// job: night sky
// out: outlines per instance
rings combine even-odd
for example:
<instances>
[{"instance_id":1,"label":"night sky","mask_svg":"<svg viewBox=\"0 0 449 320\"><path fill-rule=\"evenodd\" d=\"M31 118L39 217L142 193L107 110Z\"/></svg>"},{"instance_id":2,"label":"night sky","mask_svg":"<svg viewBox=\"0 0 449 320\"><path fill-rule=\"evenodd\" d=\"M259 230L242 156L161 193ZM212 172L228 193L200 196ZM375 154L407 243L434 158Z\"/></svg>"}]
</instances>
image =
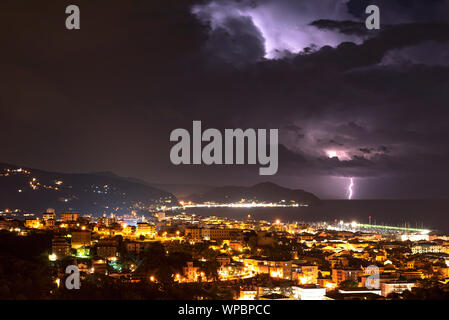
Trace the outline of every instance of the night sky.
<instances>
[{"instance_id":1,"label":"night sky","mask_svg":"<svg viewBox=\"0 0 449 320\"><path fill-rule=\"evenodd\" d=\"M0 5L0 162L62 172L84 172L111 171L122 176L130 176L156 183L182 183L247 185L268 180L290 187L306 189L323 198L346 198L349 177L355 177L355 199L398 198L436 198L449 196L449 0L318 0L239 0L121 0L26 1L18 0L1 0ZM170 132L177 128L191 129L193 120L201 120L204 128L279 128L279 170L276 176L258 176L258 166L173 166L170 161ZM80 5L81 13L81 31L65 29L65 7L70 4ZM381 30L365 29L365 7L375 3L381 8Z\"/></svg>"}]
</instances>

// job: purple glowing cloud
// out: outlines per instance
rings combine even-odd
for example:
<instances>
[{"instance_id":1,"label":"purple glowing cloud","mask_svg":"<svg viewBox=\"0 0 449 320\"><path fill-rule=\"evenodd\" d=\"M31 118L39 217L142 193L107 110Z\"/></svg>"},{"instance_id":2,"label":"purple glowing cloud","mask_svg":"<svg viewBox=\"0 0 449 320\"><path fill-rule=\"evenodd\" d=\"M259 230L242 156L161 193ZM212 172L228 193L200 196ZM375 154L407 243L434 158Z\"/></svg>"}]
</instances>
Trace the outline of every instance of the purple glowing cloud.
<instances>
[{"instance_id":1,"label":"purple glowing cloud","mask_svg":"<svg viewBox=\"0 0 449 320\"><path fill-rule=\"evenodd\" d=\"M337 20L354 19L347 12L346 1L325 0L317 1L299 1L295 2L284 0L266 0L255 3L248 1L234 2L222 0L213 0L206 4L194 6L192 12L203 22L209 24L212 30L222 28L226 29L225 23L227 19L250 19L263 37L265 50L265 58L270 59L280 58L289 53L301 53L305 48L313 46L320 47L327 45L336 46L342 42L349 41L358 43L362 40L352 35L346 35L328 30L321 30L310 25L311 22L321 19L330 19Z\"/></svg>"}]
</instances>

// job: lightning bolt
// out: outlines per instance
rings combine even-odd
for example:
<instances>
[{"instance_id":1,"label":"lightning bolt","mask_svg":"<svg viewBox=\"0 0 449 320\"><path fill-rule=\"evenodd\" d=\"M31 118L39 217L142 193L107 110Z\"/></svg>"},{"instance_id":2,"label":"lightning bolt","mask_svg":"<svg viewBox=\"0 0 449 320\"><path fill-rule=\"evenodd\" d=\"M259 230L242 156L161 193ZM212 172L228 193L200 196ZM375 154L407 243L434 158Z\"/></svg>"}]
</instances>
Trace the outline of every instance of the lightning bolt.
<instances>
[{"instance_id":1,"label":"lightning bolt","mask_svg":"<svg viewBox=\"0 0 449 320\"><path fill-rule=\"evenodd\" d=\"M348 187L348 200L351 200L353 196L353 194L354 180L351 176L350 181L350 183Z\"/></svg>"}]
</instances>

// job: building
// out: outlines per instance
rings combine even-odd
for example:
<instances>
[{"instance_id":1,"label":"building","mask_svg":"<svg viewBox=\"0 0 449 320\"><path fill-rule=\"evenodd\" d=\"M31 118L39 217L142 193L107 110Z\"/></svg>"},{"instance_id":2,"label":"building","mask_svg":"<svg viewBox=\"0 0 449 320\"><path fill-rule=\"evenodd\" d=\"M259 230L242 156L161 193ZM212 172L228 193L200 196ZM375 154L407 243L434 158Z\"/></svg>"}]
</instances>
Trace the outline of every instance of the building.
<instances>
[{"instance_id":1,"label":"building","mask_svg":"<svg viewBox=\"0 0 449 320\"><path fill-rule=\"evenodd\" d=\"M81 214L75 213L61 213L61 221L64 222L75 222L79 219L80 215Z\"/></svg>"},{"instance_id":2,"label":"building","mask_svg":"<svg viewBox=\"0 0 449 320\"><path fill-rule=\"evenodd\" d=\"M293 296L295 299L304 300L323 300L325 299L326 289L321 287L318 285L303 285L299 286L293 286L292 288L292 292Z\"/></svg>"},{"instance_id":3,"label":"building","mask_svg":"<svg viewBox=\"0 0 449 320\"><path fill-rule=\"evenodd\" d=\"M231 262L231 257L227 255L218 255L216 259L217 263L222 267L228 266Z\"/></svg>"},{"instance_id":4,"label":"building","mask_svg":"<svg viewBox=\"0 0 449 320\"><path fill-rule=\"evenodd\" d=\"M116 218L105 217L101 217L97 219L97 224L101 226L109 227L116 223L117 222Z\"/></svg>"},{"instance_id":5,"label":"building","mask_svg":"<svg viewBox=\"0 0 449 320\"><path fill-rule=\"evenodd\" d=\"M249 289L241 289L240 291L240 295L239 300L255 300L258 294L258 292L257 290Z\"/></svg>"},{"instance_id":6,"label":"building","mask_svg":"<svg viewBox=\"0 0 449 320\"><path fill-rule=\"evenodd\" d=\"M310 265L312 266L306 265L293 265L292 270L292 278L293 280L297 280L297 283L302 285L311 284L317 284L318 278L318 266Z\"/></svg>"},{"instance_id":7,"label":"building","mask_svg":"<svg viewBox=\"0 0 449 320\"><path fill-rule=\"evenodd\" d=\"M437 274L439 279L448 279L449 277L449 267L445 266L434 266L433 268L434 273L436 273Z\"/></svg>"},{"instance_id":8,"label":"building","mask_svg":"<svg viewBox=\"0 0 449 320\"><path fill-rule=\"evenodd\" d=\"M406 279L409 280L414 280L423 279L424 277L424 275L422 271L414 270L409 270L405 271L401 271L400 274L401 277Z\"/></svg>"},{"instance_id":9,"label":"building","mask_svg":"<svg viewBox=\"0 0 449 320\"><path fill-rule=\"evenodd\" d=\"M198 240L206 240L223 241L228 240L241 241L243 238L243 234L240 230L225 228L185 228L185 237L188 239L200 241Z\"/></svg>"},{"instance_id":10,"label":"building","mask_svg":"<svg viewBox=\"0 0 449 320\"><path fill-rule=\"evenodd\" d=\"M271 246L273 245L275 241L274 238L271 233L269 233L265 231L259 231L261 232L257 232L257 245L260 246Z\"/></svg>"},{"instance_id":11,"label":"building","mask_svg":"<svg viewBox=\"0 0 449 320\"><path fill-rule=\"evenodd\" d=\"M206 229L202 229L202 238L206 240L213 240L220 241L227 240L231 240L231 232L234 230L229 229L209 228L204 228Z\"/></svg>"},{"instance_id":12,"label":"building","mask_svg":"<svg viewBox=\"0 0 449 320\"><path fill-rule=\"evenodd\" d=\"M185 236L187 239L196 240L202 240L202 229L198 228L186 228L185 231Z\"/></svg>"},{"instance_id":13,"label":"building","mask_svg":"<svg viewBox=\"0 0 449 320\"><path fill-rule=\"evenodd\" d=\"M274 278L278 278L290 280L292 279L292 261L267 261L267 263L269 270L268 274L269 273L270 277Z\"/></svg>"},{"instance_id":14,"label":"building","mask_svg":"<svg viewBox=\"0 0 449 320\"><path fill-rule=\"evenodd\" d=\"M53 209L53 211L49 210L47 210L47 212L42 214L42 217L43 221L52 220L56 220L56 213L55 213Z\"/></svg>"},{"instance_id":15,"label":"building","mask_svg":"<svg viewBox=\"0 0 449 320\"><path fill-rule=\"evenodd\" d=\"M66 237L54 237L52 240L52 252L56 257L56 259L61 259L65 257L67 257L71 255L70 249L70 245Z\"/></svg>"},{"instance_id":16,"label":"building","mask_svg":"<svg viewBox=\"0 0 449 320\"><path fill-rule=\"evenodd\" d=\"M273 294L264 295L259 297L259 300L274 300L272 301L279 300L291 300L290 298L284 295L279 294L275 293L271 293Z\"/></svg>"},{"instance_id":17,"label":"building","mask_svg":"<svg viewBox=\"0 0 449 320\"><path fill-rule=\"evenodd\" d=\"M188 282L195 282L198 280L199 272L199 267L195 267L193 263L194 262L187 262L187 266L185 267L183 267L183 273Z\"/></svg>"},{"instance_id":18,"label":"building","mask_svg":"<svg viewBox=\"0 0 449 320\"><path fill-rule=\"evenodd\" d=\"M244 266L250 271L256 274L267 274L271 276L269 277L290 280L292 280L292 260L286 260L285 261L279 260L278 261L272 260L266 260L259 258L244 258L243 261Z\"/></svg>"},{"instance_id":19,"label":"building","mask_svg":"<svg viewBox=\"0 0 449 320\"><path fill-rule=\"evenodd\" d=\"M10 229L19 227L19 223L17 220L13 220L9 218L7 218L3 220L0 220L0 230L8 230Z\"/></svg>"},{"instance_id":20,"label":"building","mask_svg":"<svg viewBox=\"0 0 449 320\"><path fill-rule=\"evenodd\" d=\"M332 278L333 282L339 285L341 282L350 280L353 281L358 282L359 270L353 269L332 269Z\"/></svg>"},{"instance_id":21,"label":"building","mask_svg":"<svg viewBox=\"0 0 449 320\"><path fill-rule=\"evenodd\" d=\"M25 227L30 228L38 229L38 228L42 227L42 225L40 219L36 218L37 219L26 219L25 222Z\"/></svg>"},{"instance_id":22,"label":"building","mask_svg":"<svg viewBox=\"0 0 449 320\"><path fill-rule=\"evenodd\" d=\"M143 253L147 247L151 245L152 242L147 242L129 241L131 242L126 242L125 246L128 253L129 252L139 254Z\"/></svg>"},{"instance_id":23,"label":"building","mask_svg":"<svg viewBox=\"0 0 449 320\"><path fill-rule=\"evenodd\" d=\"M421 243L413 245L411 248L412 253L415 254L435 253L445 253L446 251L444 247L440 245L434 243L428 242L424 242L426 243Z\"/></svg>"},{"instance_id":24,"label":"building","mask_svg":"<svg viewBox=\"0 0 449 320\"><path fill-rule=\"evenodd\" d=\"M145 235L143 236L153 235L155 232L155 230L154 226L149 224L149 223L142 222L137 224L137 228L136 233L139 235Z\"/></svg>"},{"instance_id":25,"label":"building","mask_svg":"<svg viewBox=\"0 0 449 320\"><path fill-rule=\"evenodd\" d=\"M102 260L96 260L98 261L94 261L92 267L93 267L93 271L94 273L106 275L108 272L107 265L106 261Z\"/></svg>"},{"instance_id":26,"label":"building","mask_svg":"<svg viewBox=\"0 0 449 320\"><path fill-rule=\"evenodd\" d=\"M343 295L348 295L352 296L357 295L362 296L371 295L375 295L380 296L381 294L381 290L379 289L358 288L346 288L344 289L339 289L338 292Z\"/></svg>"},{"instance_id":27,"label":"building","mask_svg":"<svg viewBox=\"0 0 449 320\"><path fill-rule=\"evenodd\" d=\"M317 282L318 282L318 286L319 284L321 288L322 287L326 289L326 291L331 291L337 288L337 284L332 281L331 279L325 278L319 278Z\"/></svg>"},{"instance_id":28,"label":"building","mask_svg":"<svg viewBox=\"0 0 449 320\"><path fill-rule=\"evenodd\" d=\"M72 234L71 244L72 248L79 249L77 248L84 247L89 247L91 244L91 231L73 231Z\"/></svg>"},{"instance_id":29,"label":"building","mask_svg":"<svg viewBox=\"0 0 449 320\"><path fill-rule=\"evenodd\" d=\"M53 219L46 219L48 220L44 220L45 227L50 228L52 228L56 226L56 221Z\"/></svg>"},{"instance_id":30,"label":"building","mask_svg":"<svg viewBox=\"0 0 449 320\"><path fill-rule=\"evenodd\" d=\"M98 244L97 247L97 254L99 257L106 258L113 258L117 256L117 253L118 243L116 240L112 239L101 239Z\"/></svg>"},{"instance_id":31,"label":"building","mask_svg":"<svg viewBox=\"0 0 449 320\"><path fill-rule=\"evenodd\" d=\"M243 251L244 245L243 241L230 241L229 243L229 247L231 250L238 251Z\"/></svg>"},{"instance_id":32,"label":"building","mask_svg":"<svg viewBox=\"0 0 449 320\"><path fill-rule=\"evenodd\" d=\"M401 241L410 241L414 242L419 241L429 241L430 238L428 234L401 234L400 237Z\"/></svg>"},{"instance_id":33,"label":"building","mask_svg":"<svg viewBox=\"0 0 449 320\"><path fill-rule=\"evenodd\" d=\"M381 283L381 295L385 297L392 293L396 293L400 294L407 290L411 291L411 289L415 286L415 282L399 281L395 281L397 282L393 282Z\"/></svg>"}]
</instances>

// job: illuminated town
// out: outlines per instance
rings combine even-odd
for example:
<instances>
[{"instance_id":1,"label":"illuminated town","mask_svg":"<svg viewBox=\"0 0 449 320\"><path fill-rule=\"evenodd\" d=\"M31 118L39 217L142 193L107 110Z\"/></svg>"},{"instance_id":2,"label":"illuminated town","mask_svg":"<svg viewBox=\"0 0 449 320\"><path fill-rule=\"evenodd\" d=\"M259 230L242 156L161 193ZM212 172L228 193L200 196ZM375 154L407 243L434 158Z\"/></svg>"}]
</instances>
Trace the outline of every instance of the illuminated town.
<instances>
[{"instance_id":1,"label":"illuminated town","mask_svg":"<svg viewBox=\"0 0 449 320\"><path fill-rule=\"evenodd\" d=\"M95 298L111 298L105 291L120 290L123 298L278 300L353 300L406 299L418 297L428 287L446 292L449 278L449 238L424 229L367 224L340 221L313 223L253 220L250 214L243 221L213 216L200 216L183 212L184 206L195 206L181 201L177 207L139 217L134 213L124 216L109 215L97 218L77 213L65 212L57 213L52 208L41 214L18 214L10 209L2 210L0 223L1 237L13 241L38 238L45 239L41 256L48 271L50 285L43 297L50 298L78 299L77 295L94 294L82 290L95 290ZM64 286L65 268L69 265L76 265L81 273L81 290L66 290ZM378 272L379 287L373 288L367 285L369 277L373 275L373 270Z\"/></svg>"}]
</instances>

